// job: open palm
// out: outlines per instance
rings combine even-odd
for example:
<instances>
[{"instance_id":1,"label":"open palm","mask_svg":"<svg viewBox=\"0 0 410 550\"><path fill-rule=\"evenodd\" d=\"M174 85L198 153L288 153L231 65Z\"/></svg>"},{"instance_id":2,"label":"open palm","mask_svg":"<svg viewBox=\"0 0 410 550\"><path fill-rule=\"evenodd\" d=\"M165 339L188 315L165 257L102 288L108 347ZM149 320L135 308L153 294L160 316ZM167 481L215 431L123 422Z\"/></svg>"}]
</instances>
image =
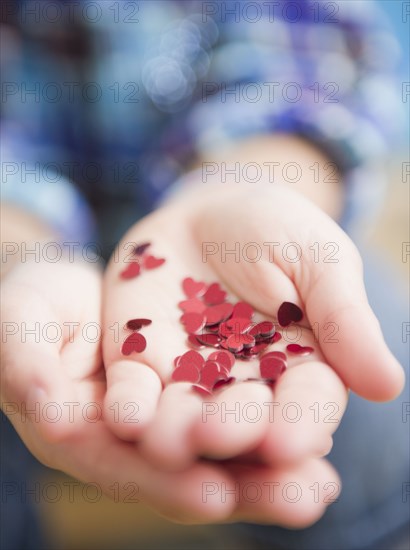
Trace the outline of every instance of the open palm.
<instances>
[{"instance_id":1,"label":"open palm","mask_svg":"<svg viewBox=\"0 0 410 550\"><path fill-rule=\"evenodd\" d=\"M202 462L204 457L225 461L225 471L241 480L276 480L282 476L295 482L321 485L337 481L337 475L322 457L330 451L334 433L345 407L349 387L366 398L378 400L390 399L400 391L403 381L401 369L385 345L377 321L368 305L363 285L360 258L353 244L334 222L308 201L285 187L260 186L257 193L248 186L217 186L207 185L160 209L132 228L125 236L107 270L104 289L104 326L109 327L118 324L122 340L129 332L121 327L134 317L151 319L153 323L142 330L148 344L144 352L123 357L120 344L106 330L103 353L107 376L106 416L113 432L124 440L139 442L139 449L150 463L165 471L180 471ZM314 346L315 353L306 358L293 358L274 389L254 382L244 382L227 387L208 399L209 409L202 398L193 392L189 383L170 384L174 358L187 350L186 334L179 320L181 313L177 304L184 298L180 283L187 276L209 283L219 281L232 298L246 301L266 318L273 318L283 300L294 302L304 309L303 327L293 327L273 349L283 350L297 335L299 344ZM274 503L262 498L251 506L241 497L237 503L235 517L293 525L311 521L320 514L309 495L298 510L277 499ZM152 253L167 260L160 268L141 273L135 280L123 281L120 276L133 243L150 241ZM240 377L257 377L258 361L252 361L243 365L236 364L232 372ZM281 413L288 403L295 403L300 416L295 423ZM251 421L241 412L251 403L262 412L257 421ZM263 254L255 262L244 252L249 242ZM288 246L286 255L283 250L289 243L303 254L296 261ZM338 253L331 256L332 262L324 262L330 243ZM117 406L122 418L114 422L108 413ZM137 410L138 422L126 422L130 410ZM236 406L240 415L219 414L221 410L234 411ZM275 403L277 415L273 418L270 403ZM204 410L219 413L204 415Z\"/></svg>"}]
</instances>

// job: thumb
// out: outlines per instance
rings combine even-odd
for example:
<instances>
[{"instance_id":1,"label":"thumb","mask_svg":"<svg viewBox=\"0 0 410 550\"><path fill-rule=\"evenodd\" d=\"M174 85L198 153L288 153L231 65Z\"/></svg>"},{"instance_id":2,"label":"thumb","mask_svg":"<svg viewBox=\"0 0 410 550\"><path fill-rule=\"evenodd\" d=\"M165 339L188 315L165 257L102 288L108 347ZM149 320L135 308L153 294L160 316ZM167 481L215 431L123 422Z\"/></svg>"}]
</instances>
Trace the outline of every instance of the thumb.
<instances>
[{"instance_id":1,"label":"thumb","mask_svg":"<svg viewBox=\"0 0 410 550\"><path fill-rule=\"evenodd\" d=\"M363 280L363 270L361 258L356 248L344 234L339 239L341 253L339 263L327 264L325 268L318 269L311 265L310 284L304 284L301 278L296 281L310 321L317 323L318 331L316 335L324 355L348 387L363 397L371 400L382 401L393 399L399 395L404 385L404 371L385 343L379 323L368 302Z\"/></svg>"},{"instance_id":2,"label":"thumb","mask_svg":"<svg viewBox=\"0 0 410 550\"><path fill-rule=\"evenodd\" d=\"M227 210L222 200L213 204L212 210L206 212L198 225L198 238L203 242L217 243L223 234L225 250L234 250L237 244L242 251L249 242L265 252L258 261L248 262L242 257L238 260L232 255L223 258L211 255L210 260L214 267L237 294L264 313L274 317L281 302L288 301L297 303L304 309L311 327L316 330L317 340L327 360L348 387L365 398L378 401L394 399L401 391L404 384L403 370L386 345L379 324L368 303L363 281L363 270L360 256L354 244L335 222L311 202L288 188L278 186L274 189L269 188L256 195L246 190L242 196L234 189L235 199L230 198L231 207ZM297 246L302 252L298 261L289 261L284 254L276 254L273 261L263 245L273 242L282 252L288 243ZM316 261L312 253L313 246L322 251L328 249L330 242L338 251L334 262ZM231 193L229 189L224 189L225 194Z\"/></svg>"}]
</instances>

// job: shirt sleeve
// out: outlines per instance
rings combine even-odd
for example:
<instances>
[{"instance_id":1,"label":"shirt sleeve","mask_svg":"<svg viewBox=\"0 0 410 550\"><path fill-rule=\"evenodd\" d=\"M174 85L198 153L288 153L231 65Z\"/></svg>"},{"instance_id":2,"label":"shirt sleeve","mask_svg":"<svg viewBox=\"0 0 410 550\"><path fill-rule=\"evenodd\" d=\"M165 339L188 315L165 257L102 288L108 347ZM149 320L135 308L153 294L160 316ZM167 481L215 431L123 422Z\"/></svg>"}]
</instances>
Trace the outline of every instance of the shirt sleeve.
<instances>
[{"instance_id":1,"label":"shirt sleeve","mask_svg":"<svg viewBox=\"0 0 410 550\"><path fill-rule=\"evenodd\" d=\"M22 129L3 121L0 131L0 152L2 163L1 191L0 196L2 202L10 203L23 209L40 219L54 230L62 242L79 245L85 244L96 235L96 227L93 215L84 197L71 181L62 174L57 162L40 163L37 159L41 156L35 143L25 139Z\"/></svg>"},{"instance_id":2,"label":"shirt sleeve","mask_svg":"<svg viewBox=\"0 0 410 550\"><path fill-rule=\"evenodd\" d=\"M324 150L341 172L346 189L346 205L342 225L346 228L354 221L375 210L382 197L385 183L381 162L397 144L402 132L403 113L396 67L400 56L399 46L383 14L373 1L358 1L352 2L222 2L201 3L197 13L191 13L188 17L198 36L197 59L191 62L191 68L196 67L197 88L191 107L182 113L170 129L166 145L174 155L191 155L211 157L212 153L236 141L255 135L275 132L295 134L311 141ZM201 76L204 66L208 66L205 76Z\"/></svg>"}]
</instances>

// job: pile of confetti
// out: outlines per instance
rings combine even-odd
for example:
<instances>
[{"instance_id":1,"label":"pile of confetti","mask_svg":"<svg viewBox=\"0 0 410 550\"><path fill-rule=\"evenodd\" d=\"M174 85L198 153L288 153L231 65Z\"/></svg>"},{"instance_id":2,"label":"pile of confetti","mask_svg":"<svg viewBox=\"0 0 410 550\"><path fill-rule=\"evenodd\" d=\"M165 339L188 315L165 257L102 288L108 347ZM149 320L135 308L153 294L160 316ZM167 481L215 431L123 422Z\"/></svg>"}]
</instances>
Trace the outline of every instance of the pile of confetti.
<instances>
[{"instance_id":1,"label":"pile of confetti","mask_svg":"<svg viewBox=\"0 0 410 550\"><path fill-rule=\"evenodd\" d=\"M281 351L268 351L269 347L283 338L276 329L274 323L267 320L253 323L254 311L252 306L242 301L232 303L227 300L227 294L217 282L207 284L188 277L182 281L182 288L186 298L177 304L183 313L180 320L188 336L188 344L192 349L175 358L172 382L191 382L193 390L205 396L212 395L213 391L233 383L236 379L230 374L236 360L245 361L258 358L260 378L247 378L248 381L261 381L272 386L287 368L287 355ZM134 278L140 274L141 269L151 269L161 265L166 261L145 253L151 243L145 243L135 247L134 254L137 258L119 275L123 279ZM122 354L127 356L134 352L141 353L146 349L146 340L139 330L152 323L151 319L130 319L124 328L133 331L122 344ZM278 324L282 327L287 327L293 322L297 323L303 319L303 312L297 305L290 302L283 302L277 313ZM286 349L289 353L299 355L308 355L313 352L313 348L293 343L288 345ZM206 347L217 348L206 358L198 351Z\"/></svg>"}]
</instances>

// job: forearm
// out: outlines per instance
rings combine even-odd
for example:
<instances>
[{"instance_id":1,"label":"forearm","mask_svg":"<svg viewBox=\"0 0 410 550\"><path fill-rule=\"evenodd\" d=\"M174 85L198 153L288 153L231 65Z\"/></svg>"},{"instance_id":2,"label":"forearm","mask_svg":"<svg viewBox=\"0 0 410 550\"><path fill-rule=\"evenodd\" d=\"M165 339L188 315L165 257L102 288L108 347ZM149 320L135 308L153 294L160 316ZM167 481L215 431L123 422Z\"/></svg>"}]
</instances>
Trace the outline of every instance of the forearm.
<instances>
[{"instance_id":1,"label":"forearm","mask_svg":"<svg viewBox=\"0 0 410 550\"><path fill-rule=\"evenodd\" d=\"M334 170L334 165L326 165L332 161L318 148L306 141L296 136L280 134L274 135L258 136L236 143L232 147L221 150L216 150L201 159L199 164L204 172L206 163L217 163L216 169L223 176L222 162L227 171L234 169L234 164L239 162L239 173L247 177L246 163L256 163L260 166L261 179L266 182L287 184L311 200L336 221L340 218L344 200L344 192L340 174ZM249 168L249 178L253 178L255 172ZM226 176L226 181L230 181L230 177L228 172ZM252 179L250 185L254 184Z\"/></svg>"}]
</instances>

